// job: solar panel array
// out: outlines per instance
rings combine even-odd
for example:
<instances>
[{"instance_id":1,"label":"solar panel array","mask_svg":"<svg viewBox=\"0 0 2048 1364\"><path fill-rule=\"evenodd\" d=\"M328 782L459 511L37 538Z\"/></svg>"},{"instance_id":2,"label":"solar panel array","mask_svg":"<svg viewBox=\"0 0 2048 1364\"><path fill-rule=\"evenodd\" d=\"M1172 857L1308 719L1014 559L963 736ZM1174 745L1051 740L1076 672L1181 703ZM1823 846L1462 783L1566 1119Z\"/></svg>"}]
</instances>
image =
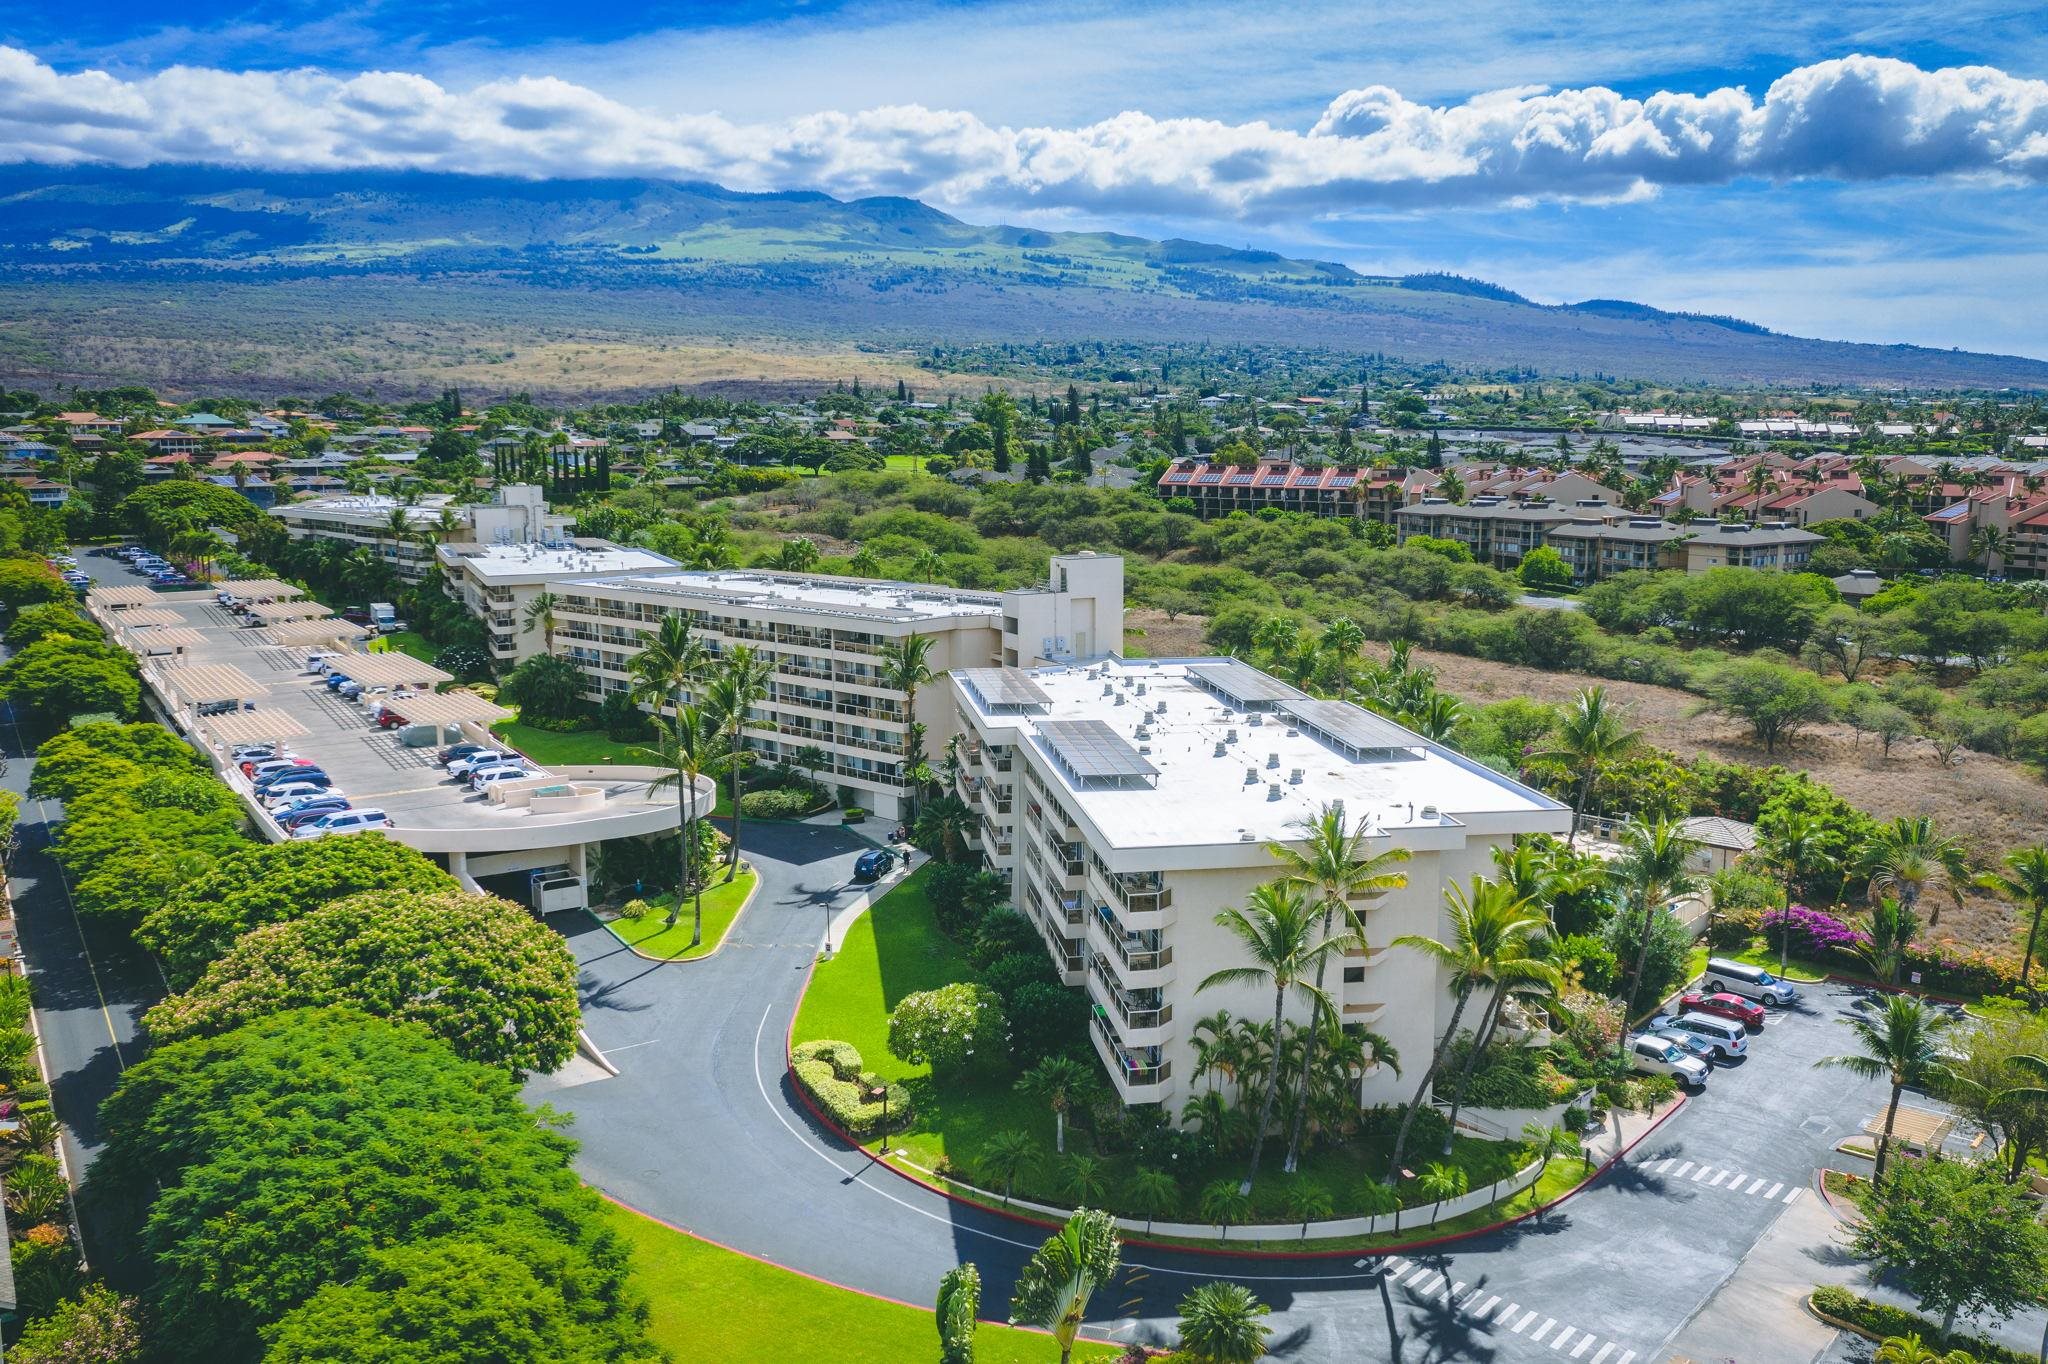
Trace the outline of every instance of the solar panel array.
<instances>
[{"instance_id":1,"label":"solar panel array","mask_svg":"<svg viewBox=\"0 0 2048 1364\"><path fill-rule=\"evenodd\" d=\"M1243 710L1264 704L1293 701L1302 696L1300 692L1249 664L1237 659L1225 659L1214 662L1191 665L1186 669L1189 677Z\"/></svg>"},{"instance_id":2,"label":"solar panel array","mask_svg":"<svg viewBox=\"0 0 2048 1364\"><path fill-rule=\"evenodd\" d=\"M1090 719L1074 721L1040 721L1035 728L1054 756L1076 781L1140 778L1157 775L1160 770L1105 721Z\"/></svg>"},{"instance_id":3,"label":"solar panel array","mask_svg":"<svg viewBox=\"0 0 2048 1364\"><path fill-rule=\"evenodd\" d=\"M1024 670L1012 668L974 668L955 670L954 675L977 695L988 709L1035 706L1050 707L1052 699Z\"/></svg>"},{"instance_id":4,"label":"solar panel array","mask_svg":"<svg viewBox=\"0 0 2048 1364\"><path fill-rule=\"evenodd\" d=\"M1293 701L1281 709L1302 727L1355 752L1387 751L1419 747L1426 743L1421 737L1392 721L1350 703L1326 700L1305 699Z\"/></svg>"}]
</instances>

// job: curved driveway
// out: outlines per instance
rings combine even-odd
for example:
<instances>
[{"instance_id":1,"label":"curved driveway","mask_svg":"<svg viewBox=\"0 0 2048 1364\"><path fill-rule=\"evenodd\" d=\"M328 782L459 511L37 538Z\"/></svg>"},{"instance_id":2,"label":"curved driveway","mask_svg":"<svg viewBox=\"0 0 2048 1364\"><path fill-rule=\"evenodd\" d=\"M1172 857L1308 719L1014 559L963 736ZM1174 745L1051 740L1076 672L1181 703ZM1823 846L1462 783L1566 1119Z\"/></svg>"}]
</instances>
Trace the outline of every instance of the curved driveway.
<instances>
[{"instance_id":1,"label":"curved driveway","mask_svg":"<svg viewBox=\"0 0 2048 1364\"><path fill-rule=\"evenodd\" d=\"M1097 1297L1091 1331L1121 1341L1170 1342L1175 1305L1192 1284L1210 1276L1250 1283L1274 1309L1275 1355L1296 1361L1580 1359L1581 1364L1659 1364L1763 1233L1810 1194L1811 1173L1876 1097L1842 1072L1811 1069L1844 1035L1831 1021L1851 1001L1850 991L1821 989L1795 1014L1777 1016L1745 1065L1729 1071L1594 1185L1546 1220L1442 1247L1441 1253L1380 1261L1360 1256L1285 1262L1126 1247L1127 1281ZM635 957L587 917L567 927L584 969L586 1026L622 1076L563 1088L538 1080L532 1096L575 1114L581 1173L621 1201L721 1243L850 1288L926 1305L943 1271L966 1259L981 1266L986 1314L1000 1317L1019 1266L1045 1234L1042 1229L949 1201L895 1175L814 1125L785 1082L785 1035L829 910L855 902L847 877L862 843L836 827L749 824L745 837L763 887L717 956L696 964L658 964ZM1757 1361L1770 1360L1768 1324L1760 1322Z\"/></svg>"}]
</instances>

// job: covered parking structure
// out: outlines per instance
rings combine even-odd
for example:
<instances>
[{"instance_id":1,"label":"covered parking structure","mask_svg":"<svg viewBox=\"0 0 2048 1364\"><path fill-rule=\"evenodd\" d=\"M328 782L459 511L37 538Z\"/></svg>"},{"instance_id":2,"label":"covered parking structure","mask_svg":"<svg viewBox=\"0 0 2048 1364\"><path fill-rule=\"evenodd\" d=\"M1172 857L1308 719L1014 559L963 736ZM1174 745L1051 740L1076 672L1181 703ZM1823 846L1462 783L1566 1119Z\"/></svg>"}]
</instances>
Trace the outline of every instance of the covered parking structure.
<instances>
[{"instance_id":1,"label":"covered parking structure","mask_svg":"<svg viewBox=\"0 0 2048 1364\"><path fill-rule=\"evenodd\" d=\"M199 630L181 627L173 628L151 627L126 632L126 647L139 655L171 654L180 656L205 644L206 636Z\"/></svg>"},{"instance_id":2,"label":"covered parking structure","mask_svg":"<svg viewBox=\"0 0 2048 1364\"><path fill-rule=\"evenodd\" d=\"M87 603L113 613L152 606L162 600L162 596L152 588L136 585L99 587L88 590Z\"/></svg>"},{"instance_id":3,"label":"covered parking structure","mask_svg":"<svg viewBox=\"0 0 2048 1364\"><path fill-rule=\"evenodd\" d=\"M155 607L137 607L122 610L116 623L124 629L133 629L156 626L175 627L184 625L187 621L183 614L174 610Z\"/></svg>"},{"instance_id":4,"label":"covered parking structure","mask_svg":"<svg viewBox=\"0 0 2048 1364\"><path fill-rule=\"evenodd\" d=\"M263 633L270 642L286 646L302 646L346 643L362 639L374 633L370 628L335 618L308 618L278 622L266 626Z\"/></svg>"},{"instance_id":5,"label":"covered parking structure","mask_svg":"<svg viewBox=\"0 0 2048 1364\"><path fill-rule=\"evenodd\" d=\"M468 724L484 726L496 721L512 718L516 712L471 692L454 691L445 693L430 693L408 698L397 706L411 723L444 726L458 726Z\"/></svg>"},{"instance_id":6,"label":"covered parking structure","mask_svg":"<svg viewBox=\"0 0 2048 1364\"><path fill-rule=\"evenodd\" d=\"M318 602L306 600L289 601L259 602L249 606L250 614L260 621L266 623L324 617L332 614L332 609Z\"/></svg>"},{"instance_id":7,"label":"covered parking structure","mask_svg":"<svg viewBox=\"0 0 2048 1364\"><path fill-rule=\"evenodd\" d=\"M340 661L340 668L351 678L367 686L429 686L453 680L453 675L435 666L402 653L387 652L372 654L352 654Z\"/></svg>"},{"instance_id":8,"label":"covered parking structure","mask_svg":"<svg viewBox=\"0 0 2048 1364\"><path fill-rule=\"evenodd\" d=\"M224 664L195 664L168 664L158 670L164 684L182 705L192 706L215 701L243 701L268 694L269 688L237 667Z\"/></svg>"},{"instance_id":9,"label":"covered parking structure","mask_svg":"<svg viewBox=\"0 0 2048 1364\"><path fill-rule=\"evenodd\" d=\"M274 602L290 600L306 596L306 590L278 579L252 579L225 582L221 588L240 600L252 602Z\"/></svg>"},{"instance_id":10,"label":"covered parking structure","mask_svg":"<svg viewBox=\"0 0 2048 1364\"><path fill-rule=\"evenodd\" d=\"M259 711L237 711L199 721L200 726L211 741L222 746L279 742L304 736L310 732L307 726L291 715L275 708Z\"/></svg>"}]
</instances>

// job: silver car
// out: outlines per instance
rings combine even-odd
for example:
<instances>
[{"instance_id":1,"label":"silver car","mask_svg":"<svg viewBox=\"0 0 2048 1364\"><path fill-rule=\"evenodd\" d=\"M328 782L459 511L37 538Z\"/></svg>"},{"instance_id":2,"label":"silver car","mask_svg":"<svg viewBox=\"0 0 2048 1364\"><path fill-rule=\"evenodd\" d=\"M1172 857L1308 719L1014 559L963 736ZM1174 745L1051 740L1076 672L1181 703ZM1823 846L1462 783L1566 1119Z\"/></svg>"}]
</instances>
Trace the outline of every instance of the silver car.
<instances>
[{"instance_id":1,"label":"silver car","mask_svg":"<svg viewBox=\"0 0 2048 1364\"><path fill-rule=\"evenodd\" d=\"M1707 1063L1687 1053L1677 1045L1654 1036L1638 1036L1630 1046L1631 1067L1639 1073L1668 1076L1696 1091L1706 1085L1710 1070Z\"/></svg>"}]
</instances>

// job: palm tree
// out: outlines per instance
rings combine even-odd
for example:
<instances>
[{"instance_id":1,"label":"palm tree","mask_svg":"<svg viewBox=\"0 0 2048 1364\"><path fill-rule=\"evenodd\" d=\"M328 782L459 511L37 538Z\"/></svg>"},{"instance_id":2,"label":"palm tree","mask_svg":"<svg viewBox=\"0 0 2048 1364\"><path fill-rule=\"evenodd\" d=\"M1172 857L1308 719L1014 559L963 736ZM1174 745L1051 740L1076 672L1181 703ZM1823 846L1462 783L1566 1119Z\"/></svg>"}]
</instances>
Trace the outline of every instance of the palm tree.
<instances>
[{"instance_id":1,"label":"palm tree","mask_svg":"<svg viewBox=\"0 0 2048 1364\"><path fill-rule=\"evenodd\" d=\"M1525 1145L1534 1157L1546 1163L1554 1159L1575 1155L1584 1160L1589 1160L1585 1147L1578 1137L1564 1127L1533 1122L1524 1125L1521 1134ZM1538 1204L1537 1215L1540 1224L1544 1211L1544 1205Z\"/></svg>"},{"instance_id":2,"label":"palm tree","mask_svg":"<svg viewBox=\"0 0 2048 1364\"><path fill-rule=\"evenodd\" d=\"M741 843L741 782L750 754L746 747L744 731L750 709L765 697L773 669L772 662L745 645L735 645L723 655L723 667L706 688L703 708L712 725L723 733L725 742L725 761L730 771L733 831L726 882L730 882L737 874Z\"/></svg>"},{"instance_id":3,"label":"palm tree","mask_svg":"<svg viewBox=\"0 0 2048 1364\"><path fill-rule=\"evenodd\" d=\"M1603 768L1631 751L1641 739L1641 730L1627 729L1618 710L1609 704L1603 687L1593 686L1581 690L1561 716L1553 733L1553 748L1531 755L1537 758L1562 763L1575 777L1572 824L1568 842L1574 842L1592 785Z\"/></svg>"},{"instance_id":4,"label":"palm tree","mask_svg":"<svg viewBox=\"0 0 2048 1364\"><path fill-rule=\"evenodd\" d=\"M1012 1129L996 1133L984 1144L975 1167L982 1177L1000 1182L1005 1203L1011 1199L1015 1181L1037 1165L1039 1157L1035 1141L1022 1131Z\"/></svg>"},{"instance_id":5,"label":"palm tree","mask_svg":"<svg viewBox=\"0 0 2048 1364\"><path fill-rule=\"evenodd\" d=\"M672 788L678 802L680 851L676 897L667 919L667 927L673 928L679 919L684 896L694 887L692 948L701 943L702 919L702 878L693 876L691 863L696 845L697 819L695 800L698 779L715 769L723 755L720 736L696 707L683 707L672 724L659 714L650 719L656 738L652 745L633 750L664 773L648 784L649 795Z\"/></svg>"},{"instance_id":6,"label":"palm tree","mask_svg":"<svg viewBox=\"0 0 2048 1364\"><path fill-rule=\"evenodd\" d=\"M1125 1201L1134 1209L1146 1217L1148 1233L1156 1216L1178 1206L1180 1197L1179 1185L1171 1175L1163 1171L1150 1168L1140 1168L1133 1173L1126 1187Z\"/></svg>"},{"instance_id":7,"label":"palm tree","mask_svg":"<svg viewBox=\"0 0 2048 1364\"><path fill-rule=\"evenodd\" d=\"M1556 909L1561 898L1601 887L1608 879L1606 864L1586 855L1577 855L1550 839L1522 838L1510 846L1496 846L1491 853L1498 880L1509 886L1517 898L1542 911L1557 934Z\"/></svg>"},{"instance_id":8,"label":"palm tree","mask_svg":"<svg viewBox=\"0 0 2048 1364\"><path fill-rule=\"evenodd\" d=\"M1328 1008L1328 996L1309 978L1320 962L1345 944L1346 938L1321 936L1317 930L1317 908L1287 880L1255 887L1244 908L1228 907L1216 916L1216 923L1237 938L1252 965L1217 970L1198 984L1197 992L1222 984L1270 984L1274 991L1273 1028L1275 1043L1271 1052L1260 1111L1253 1133L1253 1154L1239 1190L1248 1196L1258 1170L1278 1089L1282 1049L1278 1044L1287 996L1291 989L1304 995L1313 1008Z\"/></svg>"},{"instance_id":9,"label":"palm tree","mask_svg":"<svg viewBox=\"0 0 2048 1364\"><path fill-rule=\"evenodd\" d=\"M1827 1057L1815 1063L1816 1067L1844 1069L1863 1079L1885 1081L1891 1086L1883 1128L1879 1137L1873 1180L1881 1183L1885 1170L1901 1095L1906 1086L1921 1088L1944 1077L1947 1070L1941 1060L1941 1037L1950 1025L1948 1016L1910 995L1889 995L1872 1016L1843 1020L1856 1036L1857 1053Z\"/></svg>"},{"instance_id":10,"label":"palm tree","mask_svg":"<svg viewBox=\"0 0 2048 1364\"><path fill-rule=\"evenodd\" d=\"M1617 879L1635 899L1640 915L1640 936L1624 1002L1624 1024L1632 1019L1654 929L1655 915L1673 899L1699 892L1702 883L1690 865L1701 844L1683 834L1680 823L1659 819L1629 826L1623 853L1613 868ZM1626 1049L1628 1029L1624 1026L1620 1047Z\"/></svg>"},{"instance_id":11,"label":"palm tree","mask_svg":"<svg viewBox=\"0 0 2048 1364\"><path fill-rule=\"evenodd\" d=\"M710 654L703 642L693 637L687 617L678 613L664 615L653 634L643 637L641 651L632 658L628 666L636 698L650 703L657 713L666 705L672 704L680 713L687 684L708 666Z\"/></svg>"},{"instance_id":12,"label":"palm tree","mask_svg":"<svg viewBox=\"0 0 2048 1364\"><path fill-rule=\"evenodd\" d=\"M917 815L912 834L920 845L928 848L936 841L946 863L956 863L962 860L961 854L966 834L979 826L978 816L959 798L949 793L941 793Z\"/></svg>"},{"instance_id":13,"label":"palm tree","mask_svg":"<svg viewBox=\"0 0 2048 1364\"><path fill-rule=\"evenodd\" d=\"M1888 1336L1880 1345L1873 1358L1875 1364L1976 1364L1975 1357L1962 1350L1945 1351L1927 1346L1917 1331L1903 1336Z\"/></svg>"},{"instance_id":14,"label":"palm tree","mask_svg":"<svg viewBox=\"0 0 2048 1364\"><path fill-rule=\"evenodd\" d=\"M1920 926L1917 916L1900 902L1887 897L1878 899L1871 904L1864 922L1864 942L1855 949L1877 979L1888 985L1896 985L1907 955Z\"/></svg>"},{"instance_id":15,"label":"palm tree","mask_svg":"<svg viewBox=\"0 0 2048 1364\"><path fill-rule=\"evenodd\" d=\"M1221 1093L1212 1089L1192 1097L1184 1103L1181 1113L1181 1123L1200 1134L1218 1153L1236 1149L1249 1134L1249 1120L1242 1107L1235 1106Z\"/></svg>"},{"instance_id":16,"label":"palm tree","mask_svg":"<svg viewBox=\"0 0 2048 1364\"><path fill-rule=\"evenodd\" d=\"M1424 1168L1417 1182L1419 1192L1432 1200L1432 1220L1443 1202L1463 1195L1469 1191L1469 1176L1463 1168L1443 1162L1432 1162Z\"/></svg>"},{"instance_id":17,"label":"palm tree","mask_svg":"<svg viewBox=\"0 0 2048 1364\"><path fill-rule=\"evenodd\" d=\"M1073 1345L1094 1292L1114 1277L1120 1266L1120 1247L1113 1221L1105 1212L1082 1209L1073 1214L1059 1232L1045 1242L1021 1270L1011 1303L1010 1322L1049 1330L1060 1348L1060 1364L1071 1364Z\"/></svg>"},{"instance_id":18,"label":"palm tree","mask_svg":"<svg viewBox=\"0 0 2048 1364\"><path fill-rule=\"evenodd\" d=\"M1376 854L1370 848L1367 817L1360 815L1355 827L1347 828L1342 807L1326 802L1316 813L1295 823L1303 839L1299 847L1275 841L1267 849L1282 866L1284 877L1308 890L1321 914L1320 933L1325 939L1331 937L1336 916L1342 913L1350 946L1365 949L1364 925L1353 905L1354 900L1374 898L1407 886L1407 874L1389 869L1411 857L1409 849L1392 846ZM1318 1029L1311 1029L1302 1064L1291 1134L1282 1170L1290 1174L1296 1170ZM1314 985L1318 992L1323 991L1328 954L1317 960Z\"/></svg>"},{"instance_id":19,"label":"palm tree","mask_svg":"<svg viewBox=\"0 0 2048 1364\"><path fill-rule=\"evenodd\" d=\"M1200 1213L1204 1221L1218 1226L1221 1233L1227 1239L1227 1226L1242 1224L1252 1215L1252 1203L1248 1194L1242 1187L1226 1178L1211 1181L1203 1190L1199 1198Z\"/></svg>"},{"instance_id":20,"label":"palm tree","mask_svg":"<svg viewBox=\"0 0 2048 1364\"><path fill-rule=\"evenodd\" d=\"M1271 1330L1261 1319L1271 1311L1243 1285L1214 1280L1197 1286L1181 1301L1178 1328L1181 1350L1204 1364L1252 1364L1266 1356L1265 1342Z\"/></svg>"},{"instance_id":21,"label":"palm tree","mask_svg":"<svg viewBox=\"0 0 2048 1364\"><path fill-rule=\"evenodd\" d=\"M1062 1181L1062 1190L1078 1207L1099 1201L1107 1189L1107 1177L1100 1161L1094 1157L1086 1155L1076 1155L1069 1160Z\"/></svg>"},{"instance_id":22,"label":"palm tree","mask_svg":"<svg viewBox=\"0 0 2048 1364\"><path fill-rule=\"evenodd\" d=\"M879 556L870 548L863 546L850 558L848 566L851 573L855 576L865 578L875 578L882 572L882 566Z\"/></svg>"},{"instance_id":23,"label":"palm tree","mask_svg":"<svg viewBox=\"0 0 2048 1364\"><path fill-rule=\"evenodd\" d=\"M806 537L798 537L782 543L776 556L775 566L782 571L804 573L816 571L821 556L814 542Z\"/></svg>"},{"instance_id":24,"label":"palm tree","mask_svg":"<svg viewBox=\"0 0 2048 1364\"><path fill-rule=\"evenodd\" d=\"M881 686L903 693L903 777L907 796L914 814L922 758L917 749L921 731L916 724L915 703L919 689L935 677L930 665L934 639L920 634L911 634L899 640L885 641L881 647L878 670Z\"/></svg>"},{"instance_id":25,"label":"palm tree","mask_svg":"<svg viewBox=\"0 0 2048 1364\"><path fill-rule=\"evenodd\" d=\"M1443 893L1451 927L1448 943L1423 935L1402 935L1392 945L1416 949L1446 975L1455 994L1454 1009L1446 1027L1436 1041L1430 1063L1404 1113L1396 1135L1387 1182L1396 1180L1415 1116L1431 1091L1458 1031L1469 1002L1481 984L1498 978L1501 965L1533 928L1544 923L1505 884L1474 875L1468 888L1454 883Z\"/></svg>"},{"instance_id":26,"label":"palm tree","mask_svg":"<svg viewBox=\"0 0 2048 1364\"><path fill-rule=\"evenodd\" d=\"M1964 850L1959 842L1938 832L1929 816L1899 817L1879 827L1862 852L1861 870L1869 876L1870 894L1894 893L1907 910L1916 912L1921 896L1930 890L1941 890L1954 905L1961 906L1961 888L1970 881ZM1938 904L1927 920L1929 928L1939 924Z\"/></svg>"},{"instance_id":27,"label":"palm tree","mask_svg":"<svg viewBox=\"0 0 2048 1364\"><path fill-rule=\"evenodd\" d=\"M1489 906L1489 912L1513 916L1496 930L1499 946L1494 959L1484 964L1486 974L1478 981L1478 989L1490 984L1494 990L1455 1083L1443 1150L1447 1156L1469 1078L1489 1044L1510 995L1551 997L1561 985L1561 968L1549 958L1548 920L1539 907L1513 898L1512 889L1496 881L1499 905Z\"/></svg>"},{"instance_id":28,"label":"palm tree","mask_svg":"<svg viewBox=\"0 0 2048 1364\"><path fill-rule=\"evenodd\" d=\"M2003 860L2005 871L1986 871L1975 878L1974 883L1978 888L2025 906L2030 912L2019 986L2021 993L2026 994L2040 926L2044 911L2048 911L2048 846L2035 845L2010 851Z\"/></svg>"},{"instance_id":29,"label":"palm tree","mask_svg":"<svg viewBox=\"0 0 2048 1364\"><path fill-rule=\"evenodd\" d=\"M915 580L936 584L944 584L946 571L943 559L937 551L928 546L918 551L910 563L910 574Z\"/></svg>"},{"instance_id":30,"label":"palm tree","mask_svg":"<svg viewBox=\"0 0 2048 1364\"><path fill-rule=\"evenodd\" d=\"M1056 1134L1055 1149L1060 1154L1065 1155L1064 1139L1065 1115L1074 1101L1087 1095L1093 1087L1094 1070L1069 1056L1057 1055L1043 1059L1018 1078L1014 1087L1017 1091L1042 1100L1050 1106L1055 1117Z\"/></svg>"},{"instance_id":31,"label":"palm tree","mask_svg":"<svg viewBox=\"0 0 2048 1364\"><path fill-rule=\"evenodd\" d=\"M551 654L553 636L557 625L556 610L561 601L555 593L543 590L528 603L523 614L524 633L532 633L537 626L542 631L544 651Z\"/></svg>"},{"instance_id":32,"label":"palm tree","mask_svg":"<svg viewBox=\"0 0 2048 1364\"><path fill-rule=\"evenodd\" d=\"M1286 1190L1285 1200L1290 1219L1301 1223L1304 1241L1309 1222L1329 1217L1334 1209L1333 1197L1325 1186L1312 1180L1301 1180Z\"/></svg>"},{"instance_id":33,"label":"palm tree","mask_svg":"<svg viewBox=\"0 0 2048 1364\"><path fill-rule=\"evenodd\" d=\"M1826 824L1814 813L1794 809L1789 812L1758 850L1763 864L1782 879L1785 915L1782 925L1780 975L1784 974L1788 966L1792 908L1798 884L1833 869L1834 859L1826 847L1830 832Z\"/></svg>"}]
</instances>

